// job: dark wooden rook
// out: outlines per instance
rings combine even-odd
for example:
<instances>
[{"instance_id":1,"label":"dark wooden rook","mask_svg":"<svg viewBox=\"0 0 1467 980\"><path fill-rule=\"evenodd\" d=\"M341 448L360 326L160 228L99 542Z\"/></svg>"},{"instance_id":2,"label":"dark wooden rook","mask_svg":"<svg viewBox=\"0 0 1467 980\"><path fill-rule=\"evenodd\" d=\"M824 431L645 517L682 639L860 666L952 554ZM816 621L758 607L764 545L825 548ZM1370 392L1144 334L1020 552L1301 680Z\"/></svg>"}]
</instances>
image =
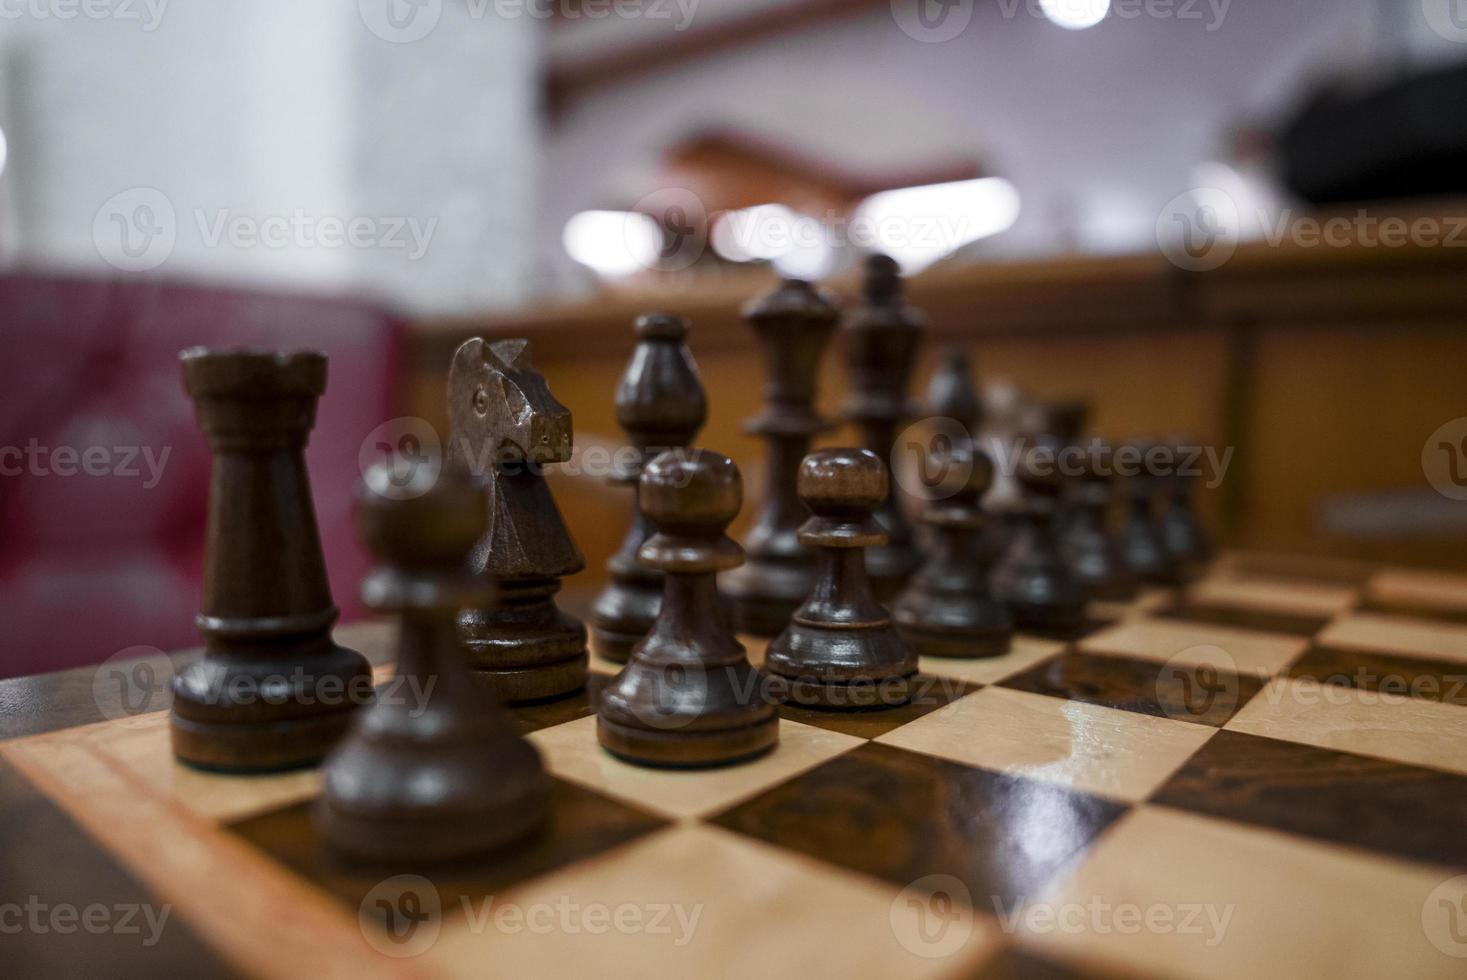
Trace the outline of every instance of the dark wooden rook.
<instances>
[{"instance_id":1,"label":"dark wooden rook","mask_svg":"<svg viewBox=\"0 0 1467 980\"><path fill-rule=\"evenodd\" d=\"M1200 450L1195 441L1189 441L1187 445L1174 447L1173 460L1177 469L1166 479L1167 487L1166 501L1160 519L1165 547L1174 562L1186 577L1193 577L1214 557L1212 544L1196 516L1193 491L1202 474L1199 468Z\"/></svg>"},{"instance_id":2,"label":"dark wooden rook","mask_svg":"<svg viewBox=\"0 0 1467 980\"><path fill-rule=\"evenodd\" d=\"M1086 596L1083 588L1070 570L1061 553L1055 521L1065 482L1057 467L1055 440L1029 447L1021 457L1017 475L1024 494L1017 531L993 575L994 593L1009 609L1018 628L1063 634L1077 630L1084 622Z\"/></svg>"},{"instance_id":3,"label":"dark wooden rook","mask_svg":"<svg viewBox=\"0 0 1467 980\"><path fill-rule=\"evenodd\" d=\"M1113 451L1105 443L1095 442L1085 447L1083 462L1084 472L1072 482L1067 518L1061 531L1061 548L1072 572L1082 585L1091 599L1117 601L1134 598L1139 586L1137 578L1127 566L1118 540L1109 528L1109 522L1113 469Z\"/></svg>"},{"instance_id":4,"label":"dark wooden rook","mask_svg":"<svg viewBox=\"0 0 1467 980\"><path fill-rule=\"evenodd\" d=\"M833 449L807 455L798 472L798 493L813 515L798 529L801 542L818 549L819 565L814 588L784 631L767 647L766 669L783 681L787 699L805 705L834 708L892 706L909 700L909 679L917 670L917 657L896 629L887 610L872 597L863 550L884 540L886 534L871 514L887 491L886 467L876 455L864 449Z\"/></svg>"},{"instance_id":5,"label":"dark wooden rook","mask_svg":"<svg viewBox=\"0 0 1467 980\"><path fill-rule=\"evenodd\" d=\"M461 638L480 679L507 701L527 701L569 694L585 686L587 670L586 630L580 621L558 609L554 598L563 578L584 569L584 559L570 536L543 475L544 465L570 459L572 439L572 414L551 395L545 380L530 364L528 340L517 339L489 343L476 337L457 348L449 372L450 464L467 469L482 482L489 499L489 529L469 555L469 567L495 585L494 597L485 605L465 608L458 619Z\"/></svg>"},{"instance_id":6,"label":"dark wooden rook","mask_svg":"<svg viewBox=\"0 0 1467 980\"><path fill-rule=\"evenodd\" d=\"M604 688L598 713L598 739L605 748L628 761L651 766L694 767L724 764L753 757L772 749L778 738L778 715L766 678L749 663L743 647L729 631L719 613L716 574L742 562L742 550L723 533L741 506L742 486L738 468L727 457L702 449L690 455L663 453L648 464L640 479L640 505L657 532L640 549L641 560L664 573L664 593L659 615L650 633L634 647L626 667Z\"/></svg>"},{"instance_id":7,"label":"dark wooden rook","mask_svg":"<svg viewBox=\"0 0 1467 980\"><path fill-rule=\"evenodd\" d=\"M843 330L845 349L852 388L843 415L859 429L861 445L877 454L888 467L888 494L874 514L887 533L888 542L867 549L866 562L874 594L883 602L890 602L922 560L903 505L906 495L895 480L892 465L893 446L900 426L919 412L908 400L908 390L914 357L926 327L921 313L904 302L898 264L885 254L869 256L864 267L864 302L847 317Z\"/></svg>"},{"instance_id":8,"label":"dark wooden rook","mask_svg":"<svg viewBox=\"0 0 1467 980\"><path fill-rule=\"evenodd\" d=\"M1163 478L1154 472L1156 458L1154 445L1143 443L1132 447L1132 454L1141 461L1137 471L1126 480L1126 513L1121 534L1122 553L1126 566L1144 583L1165 586L1178 584L1181 580L1181 569L1168 551L1163 529L1157 515L1158 498L1163 489Z\"/></svg>"},{"instance_id":9,"label":"dark wooden rook","mask_svg":"<svg viewBox=\"0 0 1467 980\"><path fill-rule=\"evenodd\" d=\"M829 427L815 411L816 377L821 354L840 316L831 298L801 280L784 279L776 290L749 303L743 312L765 352L768 375L765 411L747 423L747 430L765 438L767 444L766 479L759 512L745 542L748 563L723 577L719 584L730 601L730 610L739 631L768 638L779 634L813 585L814 557L810 549L799 541L798 529L808 515L796 492L797 473L813 436Z\"/></svg>"},{"instance_id":10,"label":"dark wooden rook","mask_svg":"<svg viewBox=\"0 0 1467 980\"><path fill-rule=\"evenodd\" d=\"M1002 655L1010 648L1014 623L1006 608L990 593L990 567L977 557L979 539L987 522L980 501L993 482L993 465L987 454L968 446L952 452L943 460L934 460L928 502L921 519L931 532L931 555L892 606L892 613L902 635L920 656L983 657Z\"/></svg>"},{"instance_id":11,"label":"dark wooden rook","mask_svg":"<svg viewBox=\"0 0 1467 980\"><path fill-rule=\"evenodd\" d=\"M650 314L639 318L634 325L638 342L614 398L618 422L627 433L637 454L631 465L613 474L610 482L635 488L646 461L665 450L688 447L707 417L706 397L691 355L684 343L688 327L682 318L664 314ZM593 608L592 630L598 653L612 660L625 663L632 647L646 635L656 618L661 602L663 574L641 564L636 555L653 530L634 500L632 522L617 552L607 561L610 583L599 593Z\"/></svg>"},{"instance_id":12,"label":"dark wooden rook","mask_svg":"<svg viewBox=\"0 0 1467 980\"><path fill-rule=\"evenodd\" d=\"M475 680L459 645L455 621L458 608L482 602L492 587L466 570L465 557L487 529L484 494L463 473L449 468L434 485L431 470L416 469L405 489L391 485L392 472L381 466L369 470L357 499L360 535L379 563L362 585L363 600L372 610L401 615L396 672L376 703L359 714L345 739L330 753L323 767L323 791L317 811L323 835L334 848L351 856L381 862L448 859L488 851L524 837L545 822L549 782L537 751L520 735L494 695Z\"/></svg>"},{"instance_id":13,"label":"dark wooden rook","mask_svg":"<svg viewBox=\"0 0 1467 980\"><path fill-rule=\"evenodd\" d=\"M304 459L304 449L326 381L326 356L320 353L192 349L181 354L184 381L213 454L202 607L196 622L207 643L204 658L186 667L174 680L170 735L175 756L202 768L246 772L288 768L318 762L345 730L356 707L371 700L371 671L364 656L333 643L330 630L339 613L330 594Z\"/></svg>"}]
</instances>

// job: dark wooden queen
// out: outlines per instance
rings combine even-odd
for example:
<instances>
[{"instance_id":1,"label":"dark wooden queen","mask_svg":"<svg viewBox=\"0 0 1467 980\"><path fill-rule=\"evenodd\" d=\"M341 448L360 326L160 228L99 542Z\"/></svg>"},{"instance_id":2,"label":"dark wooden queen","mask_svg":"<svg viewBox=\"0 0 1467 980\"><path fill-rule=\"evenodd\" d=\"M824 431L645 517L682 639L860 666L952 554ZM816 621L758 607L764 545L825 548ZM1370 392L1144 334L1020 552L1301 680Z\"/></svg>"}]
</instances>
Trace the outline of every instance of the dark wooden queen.
<instances>
[{"instance_id":1,"label":"dark wooden queen","mask_svg":"<svg viewBox=\"0 0 1467 980\"><path fill-rule=\"evenodd\" d=\"M798 531L808 514L796 491L798 470L814 436L830 427L814 410L819 361L840 317L832 298L799 279L784 279L774 291L753 301L742 311L764 350L768 374L765 411L747 423L747 431L764 437L767 446L765 486L756 520L744 543L748 562L720 579L736 626L741 632L764 637L779 635L814 583L814 553L800 541Z\"/></svg>"}]
</instances>

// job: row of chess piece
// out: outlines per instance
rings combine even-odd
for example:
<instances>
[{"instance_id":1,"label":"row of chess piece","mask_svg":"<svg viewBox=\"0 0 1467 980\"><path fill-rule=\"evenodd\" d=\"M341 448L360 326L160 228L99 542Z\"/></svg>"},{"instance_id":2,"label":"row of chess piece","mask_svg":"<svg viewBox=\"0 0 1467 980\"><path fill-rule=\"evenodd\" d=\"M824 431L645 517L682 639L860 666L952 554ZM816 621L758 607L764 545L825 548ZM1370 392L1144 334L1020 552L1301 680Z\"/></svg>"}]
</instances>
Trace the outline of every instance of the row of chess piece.
<instances>
[{"instance_id":1,"label":"row of chess piece","mask_svg":"<svg viewBox=\"0 0 1467 980\"><path fill-rule=\"evenodd\" d=\"M450 858L498 848L544 825L552 786L537 754L502 705L571 695L587 685L587 630L554 603L561 579L584 567L544 478L544 466L570 458L571 418L530 363L527 341L472 339L457 349L449 373L450 454L443 468L374 466L358 491L358 526L378 565L361 587L369 607L401 618L395 682L375 692L367 659L331 640L334 618L302 453L325 382L325 357L317 353L193 349L182 354L185 383L214 456L201 629L206 653L175 676L171 728L175 757L196 767L232 772L262 772L324 762L319 817L324 836L343 854L384 861ZM768 357L767 409L749 424L770 445L764 495L744 549L724 534L744 500L739 468L724 455L691 446L707 412L681 318L657 314L637 320L637 348L617 394L618 418L640 453L618 481L636 486L635 518L592 617L598 648L626 665L595 698L600 744L626 761L662 768L745 762L775 748L782 701L831 710L904 704L920 655L991 656L1006 650L1013 628L1073 629L1089 595L1120 596L1131 571L1161 582L1176 573L1142 567L1099 526L1117 575L1101 583L1062 542L1094 515L1095 494L1074 493L1030 450L1018 469L1026 503L1003 520L989 521L980 500L995 476L991 459L969 437L941 449L918 537L895 502L888 458L896 428L913 414L905 392L922 321L902 300L894 264L878 256L867 267L866 303L846 319L854 386L847 412L869 446L808 451L827 424L813 409L818 359L840 315L827 294L791 279L744 310ZM763 669L752 667L736 632L771 637ZM948 378L947 411L957 417L972 380ZM1040 440L1052 447L1074 439L1059 432Z\"/></svg>"}]
</instances>

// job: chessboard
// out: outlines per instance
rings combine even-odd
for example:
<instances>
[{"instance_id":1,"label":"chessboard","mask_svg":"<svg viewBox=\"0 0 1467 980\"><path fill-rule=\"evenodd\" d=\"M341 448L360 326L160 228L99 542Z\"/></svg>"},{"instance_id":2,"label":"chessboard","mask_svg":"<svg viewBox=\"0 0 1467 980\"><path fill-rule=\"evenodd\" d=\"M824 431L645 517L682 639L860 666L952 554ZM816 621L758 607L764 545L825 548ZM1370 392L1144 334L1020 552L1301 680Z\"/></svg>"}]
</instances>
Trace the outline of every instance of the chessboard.
<instances>
[{"instance_id":1,"label":"chessboard","mask_svg":"<svg viewBox=\"0 0 1467 980\"><path fill-rule=\"evenodd\" d=\"M784 705L776 750L744 765L689 771L630 766L597 745L594 699L618 665L593 657L590 685L580 694L512 709L517 724L540 751L553 778L548 826L508 852L444 865L375 867L334 857L315 831L316 769L250 776L204 773L173 760L165 705L127 703L112 681L179 663L122 664L1 690L7 716L0 745L1 943L10 976L64 970L74 975L424 976L945 977L1464 977L1467 959L1467 577L1234 551L1181 589L1147 589L1131 603L1092 604L1085 630L1064 640L1020 633L1007 655L986 659L922 659L912 702L894 709L840 712ZM369 655L381 684L391 677L392 626L366 623L337 629L338 640ZM57 729L66 701L95 703L97 720ZM743 638L756 664L764 643ZM24 915L42 928L14 929Z\"/></svg>"}]
</instances>

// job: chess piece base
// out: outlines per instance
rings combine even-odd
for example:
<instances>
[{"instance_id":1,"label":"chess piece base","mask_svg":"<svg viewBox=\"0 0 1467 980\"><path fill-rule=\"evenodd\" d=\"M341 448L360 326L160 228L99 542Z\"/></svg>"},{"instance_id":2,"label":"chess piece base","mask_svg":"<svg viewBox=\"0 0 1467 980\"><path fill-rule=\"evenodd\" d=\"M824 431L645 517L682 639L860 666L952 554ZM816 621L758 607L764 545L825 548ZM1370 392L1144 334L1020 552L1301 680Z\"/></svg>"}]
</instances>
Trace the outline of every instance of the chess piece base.
<instances>
[{"instance_id":1,"label":"chess piece base","mask_svg":"<svg viewBox=\"0 0 1467 980\"><path fill-rule=\"evenodd\" d=\"M1006 626L989 629L935 629L899 622L899 630L910 646L921 656L976 659L1002 656L1010 651L1012 644L1012 629Z\"/></svg>"},{"instance_id":2,"label":"chess piece base","mask_svg":"<svg viewBox=\"0 0 1467 980\"><path fill-rule=\"evenodd\" d=\"M527 606L513 606L487 611L469 610L460 615L459 627L463 645L479 680L504 701L513 703L562 697L584 688L588 672L587 631L580 621L560 611L552 602L546 601Z\"/></svg>"},{"instance_id":3,"label":"chess piece base","mask_svg":"<svg viewBox=\"0 0 1467 980\"><path fill-rule=\"evenodd\" d=\"M633 727L598 717L597 733L600 744L611 754L634 764L664 768L700 768L731 764L755 758L772 750L778 742L778 716L772 710L763 719L742 727L693 732L676 729L665 731Z\"/></svg>"},{"instance_id":4,"label":"chess piece base","mask_svg":"<svg viewBox=\"0 0 1467 980\"><path fill-rule=\"evenodd\" d=\"M312 765L320 761L347 730L357 708L372 701L371 666L359 652L328 643L305 659L280 661L267 656L251 658L241 652L230 658L209 656L184 668L173 682L174 701L170 716L170 741L175 757L193 767L213 771L247 773L270 772Z\"/></svg>"},{"instance_id":5,"label":"chess piece base","mask_svg":"<svg viewBox=\"0 0 1467 980\"><path fill-rule=\"evenodd\" d=\"M768 649L764 669L779 680L784 699L801 705L831 708L868 708L901 705L911 698L908 680L917 672L916 656L893 627L842 629L794 621Z\"/></svg>"}]
</instances>

